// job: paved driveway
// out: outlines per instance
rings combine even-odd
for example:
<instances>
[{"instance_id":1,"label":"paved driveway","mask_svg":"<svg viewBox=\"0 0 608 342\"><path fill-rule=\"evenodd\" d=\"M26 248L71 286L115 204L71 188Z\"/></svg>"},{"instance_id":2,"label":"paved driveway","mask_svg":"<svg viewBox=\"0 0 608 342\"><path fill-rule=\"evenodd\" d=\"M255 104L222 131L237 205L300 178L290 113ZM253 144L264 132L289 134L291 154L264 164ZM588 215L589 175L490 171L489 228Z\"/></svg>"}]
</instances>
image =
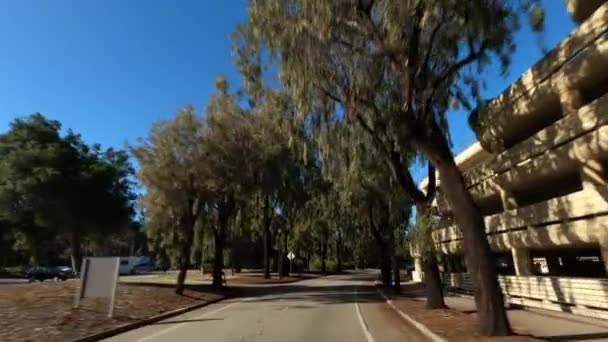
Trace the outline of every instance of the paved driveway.
<instances>
[{"instance_id":1,"label":"paved driveway","mask_svg":"<svg viewBox=\"0 0 608 342\"><path fill-rule=\"evenodd\" d=\"M427 341L416 330L408 325L382 301L371 282L375 275L370 273L352 273L347 275L331 276L282 285L250 286L244 289L245 297L229 300L197 310L151 325L122 334L109 339L116 342L129 341L149 342L168 341L233 341L237 342L266 341L278 342L289 341L341 341L356 342Z\"/></svg>"}]
</instances>

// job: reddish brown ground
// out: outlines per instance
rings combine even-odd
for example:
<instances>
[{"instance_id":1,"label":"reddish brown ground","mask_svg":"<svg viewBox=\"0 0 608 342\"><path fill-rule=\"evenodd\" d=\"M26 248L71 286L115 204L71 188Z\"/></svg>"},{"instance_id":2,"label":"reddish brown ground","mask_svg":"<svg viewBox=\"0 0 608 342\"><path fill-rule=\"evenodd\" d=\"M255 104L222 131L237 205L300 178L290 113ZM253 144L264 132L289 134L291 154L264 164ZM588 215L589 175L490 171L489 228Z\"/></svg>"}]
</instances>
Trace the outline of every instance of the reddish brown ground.
<instances>
[{"instance_id":1,"label":"reddish brown ground","mask_svg":"<svg viewBox=\"0 0 608 342\"><path fill-rule=\"evenodd\" d=\"M493 337L494 338L482 337L478 334L477 313L467 313L449 309L444 309L432 310L426 309L424 300L412 298L419 297L423 292L418 283L414 287L410 286L403 286L402 295L396 297L392 297L394 304L405 313L425 326L437 334L444 337L449 341L472 341L495 342L525 342L538 341L540 340L525 336Z\"/></svg>"},{"instance_id":2,"label":"reddish brown ground","mask_svg":"<svg viewBox=\"0 0 608 342\"><path fill-rule=\"evenodd\" d=\"M263 273L251 272L243 272L241 273L235 273L234 276L229 276L227 281L228 285L235 284L279 284L290 283L302 280L315 278L319 276L318 274L314 274L306 273L298 275L283 277L280 280L274 273L270 279L264 279Z\"/></svg>"},{"instance_id":3,"label":"reddish brown ground","mask_svg":"<svg viewBox=\"0 0 608 342\"><path fill-rule=\"evenodd\" d=\"M111 319L107 317L107 302L90 300L83 301L79 309L73 310L71 308L78 282L74 280L64 282L55 282L49 281L42 283L28 284L0 285L0 341L67 341L106 330L172 310L219 298L222 295L211 293L209 286L193 286L185 290L185 296L176 296L172 286L131 285L119 284L117 292L114 315Z\"/></svg>"}]
</instances>

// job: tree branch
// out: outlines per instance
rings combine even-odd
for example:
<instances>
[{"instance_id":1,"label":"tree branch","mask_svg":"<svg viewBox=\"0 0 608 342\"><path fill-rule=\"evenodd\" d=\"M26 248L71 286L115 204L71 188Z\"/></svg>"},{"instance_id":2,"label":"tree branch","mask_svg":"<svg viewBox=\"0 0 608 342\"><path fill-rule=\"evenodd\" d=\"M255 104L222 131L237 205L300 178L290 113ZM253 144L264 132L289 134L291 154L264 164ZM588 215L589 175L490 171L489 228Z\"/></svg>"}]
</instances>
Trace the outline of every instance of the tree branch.
<instances>
[{"instance_id":1,"label":"tree branch","mask_svg":"<svg viewBox=\"0 0 608 342\"><path fill-rule=\"evenodd\" d=\"M393 174L401 186L404 191L410 196L415 203L422 202L426 202L426 198L424 194L416 185L410 172L403 164L398 153L392 150L390 154L389 165Z\"/></svg>"},{"instance_id":2,"label":"tree branch","mask_svg":"<svg viewBox=\"0 0 608 342\"><path fill-rule=\"evenodd\" d=\"M431 202L435 194L436 188L436 174L434 165L429 161L427 162L428 176L428 181L426 198L427 202Z\"/></svg>"},{"instance_id":3,"label":"tree branch","mask_svg":"<svg viewBox=\"0 0 608 342\"><path fill-rule=\"evenodd\" d=\"M376 29L375 25L372 20L371 16L371 12L362 10L358 5L357 7L357 12L363 14L362 17L365 21L365 33L372 37L376 44L376 48L378 49L377 53L372 54L372 56L385 56L389 58L392 63L391 63L396 70L399 70L399 66L404 64L402 58L399 57L395 50L389 49L385 46L384 41Z\"/></svg>"},{"instance_id":4,"label":"tree branch","mask_svg":"<svg viewBox=\"0 0 608 342\"><path fill-rule=\"evenodd\" d=\"M423 63L419 67L417 73L422 76L424 82L428 74L428 68L431 56L434 48L436 37L441 28L448 22L449 22L450 18L446 19L445 16L445 11L442 11L441 19L437 25L433 29L429 38L428 46Z\"/></svg>"},{"instance_id":5,"label":"tree branch","mask_svg":"<svg viewBox=\"0 0 608 342\"><path fill-rule=\"evenodd\" d=\"M374 221L373 208L373 207L372 203L368 203L368 218L370 229L372 234L377 240L381 240L381 237L376 225Z\"/></svg>"},{"instance_id":6,"label":"tree branch","mask_svg":"<svg viewBox=\"0 0 608 342\"><path fill-rule=\"evenodd\" d=\"M432 91L426 101L424 110L426 115L430 112L430 108L434 98L436 91L441 87L443 83L450 79L460 71L464 67L468 65L473 62L480 57L485 50L489 47L489 41L487 40L482 41L478 50L475 50L472 44L469 39L469 54L464 58L447 68L445 73L441 76L435 80L431 86Z\"/></svg>"},{"instance_id":7,"label":"tree branch","mask_svg":"<svg viewBox=\"0 0 608 342\"><path fill-rule=\"evenodd\" d=\"M422 3L422 1L419 1L416 6L415 15L415 21L411 39L410 40L409 48L407 53L408 57L407 65L402 65L403 68L407 68L407 73L408 75L406 84L404 84L405 88L405 101L403 109L405 111L412 107L412 102L414 94L415 82L415 78L417 71L419 42L422 29L421 27L421 23L424 13ZM403 73L405 77L405 70L402 70Z\"/></svg>"},{"instance_id":8,"label":"tree branch","mask_svg":"<svg viewBox=\"0 0 608 342\"><path fill-rule=\"evenodd\" d=\"M386 147L384 143L376 133L365 121L357 111L355 116L360 125L376 142L378 148L384 155L388 165L393 173L394 177L399 183L404 191L416 202L425 202L426 200L425 196L419 188L416 185L411 174L401 161L399 153Z\"/></svg>"}]
</instances>

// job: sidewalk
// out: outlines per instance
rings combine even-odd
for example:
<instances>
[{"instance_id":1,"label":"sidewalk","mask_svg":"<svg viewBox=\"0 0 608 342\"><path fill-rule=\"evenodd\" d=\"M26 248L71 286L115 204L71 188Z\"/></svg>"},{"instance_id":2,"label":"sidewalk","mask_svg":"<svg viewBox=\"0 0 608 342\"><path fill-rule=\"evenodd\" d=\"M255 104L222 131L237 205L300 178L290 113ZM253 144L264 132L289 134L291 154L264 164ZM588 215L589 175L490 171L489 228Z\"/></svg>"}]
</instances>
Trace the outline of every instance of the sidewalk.
<instances>
[{"instance_id":1,"label":"sidewalk","mask_svg":"<svg viewBox=\"0 0 608 342\"><path fill-rule=\"evenodd\" d=\"M537 339L555 341L608 341L608 321L559 312L532 308L521 308L511 307L507 312L511 325L515 333L521 335L504 338L483 338L474 334L477 330L477 323L474 300L471 296L447 295L444 300L449 309L445 310L428 310L424 308L424 289L420 283L407 283L402 285L402 295L393 298L393 303L403 311L417 320L439 335L445 337L450 341L533 341Z\"/></svg>"}]
</instances>

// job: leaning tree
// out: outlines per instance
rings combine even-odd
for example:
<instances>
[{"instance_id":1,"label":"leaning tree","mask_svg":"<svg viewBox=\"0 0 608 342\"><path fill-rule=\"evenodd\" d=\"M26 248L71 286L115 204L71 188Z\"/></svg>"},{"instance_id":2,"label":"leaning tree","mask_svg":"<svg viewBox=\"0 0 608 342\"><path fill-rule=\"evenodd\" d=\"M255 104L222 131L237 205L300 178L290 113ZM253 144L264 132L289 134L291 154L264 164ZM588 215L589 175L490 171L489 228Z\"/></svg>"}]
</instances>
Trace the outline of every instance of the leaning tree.
<instances>
[{"instance_id":1,"label":"leaning tree","mask_svg":"<svg viewBox=\"0 0 608 342\"><path fill-rule=\"evenodd\" d=\"M449 0L407 0L401 1L379 0L278 0L266 1L250 0L249 5L246 37L267 49L269 56L279 63L281 81L291 92L305 114L326 114L328 103L335 106L352 122L356 122L370 134L402 188L417 203L428 203L428 195L416 187L401 154L406 146L422 153L439 171L447 199L454 213L455 220L464 235L465 256L473 282L481 333L485 335L507 335L510 331L482 217L453 159L447 132L446 113L454 104L469 108L479 99L482 82L480 72L493 61L498 61L505 71L509 64L509 58L515 47L513 37L523 14L532 14L534 29L542 28L542 13L537 0L512 1L490 0L461 1Z\"/></svg>"}]
</instances>

